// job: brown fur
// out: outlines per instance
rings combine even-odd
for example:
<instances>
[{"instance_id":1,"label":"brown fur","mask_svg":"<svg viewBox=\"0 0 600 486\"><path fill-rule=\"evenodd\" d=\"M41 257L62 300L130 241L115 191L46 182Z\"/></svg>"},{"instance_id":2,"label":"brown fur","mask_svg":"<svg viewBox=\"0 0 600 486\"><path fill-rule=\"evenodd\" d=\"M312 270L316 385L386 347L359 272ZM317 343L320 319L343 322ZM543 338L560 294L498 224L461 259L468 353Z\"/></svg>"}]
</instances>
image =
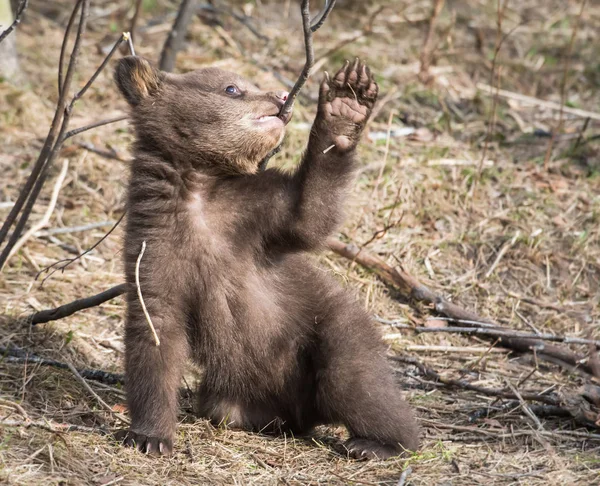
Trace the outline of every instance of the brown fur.
<instances>
[{"instance_id":1,"label":"brown fur","mask_svg":"<svg viewBox=\"0 0 600 486\"><path fill-rule=\"evenodd\" d=\"M377 87L367 67L357 62L345 65L332 81L327 78L321 86L319 108L304 158L293 175L274 170L258 171L260 161L283 140L284 123L276 120L265 125L255 120L258 116L278 114L286 95L262 92L238 75L211 68L180 75L157 72L146 61L131 57L120 60L115 76L120 89L130 104L136 137L129 187L125 258L127 280L130 285L125 336L128 403L132 420L131 429L120 434L118 438L147 452L171 452L178 410L177 394L185 362L189 357L205 368L205 377L199 394L201 414L216 422L255 431L304 433L321 422L346 424L352 437L346 444L352 456L382 458L418 448L418 429L413 414L397 388L378 331L367 313L323 271L316 268L305 252L318 249L340 221L344 194L353 179L356 145L376 99ZM144 240L148 246L139 272L143 297L162 344L156 346L136 296L134 266ZM240 95L225 92L230 84L239 87Z\"/></svg>"}]
</instances>

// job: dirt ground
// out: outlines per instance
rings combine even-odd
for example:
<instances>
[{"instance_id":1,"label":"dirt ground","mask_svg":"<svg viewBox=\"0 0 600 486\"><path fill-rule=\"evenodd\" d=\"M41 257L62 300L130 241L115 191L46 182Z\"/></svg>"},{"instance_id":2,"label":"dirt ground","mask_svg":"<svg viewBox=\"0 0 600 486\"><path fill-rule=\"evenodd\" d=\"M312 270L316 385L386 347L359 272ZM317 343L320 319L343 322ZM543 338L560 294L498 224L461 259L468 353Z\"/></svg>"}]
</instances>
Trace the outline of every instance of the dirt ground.
<instances>
[{"instance_id":1,"label":"dirt ground","mask_svg":"<svg viewBox=\"0 0 600 486\"><path fill-rule=\"evenodd\" d=\"M336 236L407 271L444 297L514 330L599 339L600 223L600 41L600 3L575 1L507 2L499 36L496 1L447 1L436 24L429 83L423 84L417 75L432 8L431 1L340 2L327 23L315 36L316 71L296 105L283 151L272 163L291 169L300 159L316 109L317 84L323 70L333 71L345 58L364 57L379 78L381 98L360 149L361 171L347 203L347 220ZM123 424L118 416L125 412L123 386L88 380L89 387L112 409L107 411L69 370L5 356L0 365L0 482L19 485L250 484L470 485L481 484L600 484L600 433L535 402L498 398L434 382L406 360L411 357L446 376L486 388L575 396L595 380L582 372L507 351L480 338L447 333L417 334L407 327L429 325L436 312L403 296L360 265L324 251L319 264L357 294L371 314L395 323L380 325L397 371L399 384L418 413L423 431L423 449L411 458L366 462L348 461L343 452L344 428L321 427L310 438L275 438L217 428L193 417L191 401L183 396L176 450L172 458L153 459L114 444L104 433ZM100 292L122 282L120 227L92 252L41 284L35 274L56 260L72 257L100 239L122 213L132 131L125 120L82 133L66 142L29 221L38 222L46 212L61 168L69 165L48 225L33 235L0 273L0 346L89 369L122 373L124 301L120 298L53 323L31 326L25 318L32 313ZM0 220L4 220L40 151L56 106L58 56L72 2L32 0L17 33L22 77L17 83L0 82ZM176 63L179 71L213 64L249 76L261 87L279 89L286 80L295 80L304 62L298 2L235 2L235 11L250 17L261 38L227 12L199 11ZM128 24L134 2L94 0L74 83L81 88ZM110 65L75 106L71 129L125 113L126 107L113 84ZM174 18L175 2L144 0L136 40L137 53L156 61ZM198 373L190 369L183 388L192 389ZM547 150L560 117L564 125ZM578 311L588 315L590 323L573 318ZM571 349L586 355L586 346L569 345ZM561 92L567 108L560 114ZM499 80L502 91L489 88Z\"/></svg>"}]
</instances>

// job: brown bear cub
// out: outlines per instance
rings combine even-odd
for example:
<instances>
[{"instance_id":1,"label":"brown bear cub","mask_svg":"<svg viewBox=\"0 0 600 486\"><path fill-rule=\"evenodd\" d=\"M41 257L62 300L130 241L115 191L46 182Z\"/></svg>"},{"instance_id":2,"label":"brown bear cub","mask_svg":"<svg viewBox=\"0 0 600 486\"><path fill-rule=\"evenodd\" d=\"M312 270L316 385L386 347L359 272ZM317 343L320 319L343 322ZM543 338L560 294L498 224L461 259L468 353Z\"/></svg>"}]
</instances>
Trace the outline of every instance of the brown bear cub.
<instances>
[{"instance_id":1,"label":"brown bear cub","mask_svg":"<svg viewBox=\"0 0 600 486\"><path fill-rule=\"evenodd\" d=\"M125 254L126 277L129 285L125 331L127 394L132 423L130 429L117 434L118 439L147 453L167 454L172 451L178 411L178 392L186 359L191 358L205 369L199 393L201 415L217 423L259 432L303 434L318 424L344 424L352 437L345 444L352 458L383 458L418 449L419 431L413 413L397 388L378 329L361 306L322 270L316 269L307 252L319 249L340 221L344 196L352 180L356 164L355 149L379 91L367 66L357 61L345 64L331 80L327 75L320 87L318 111L302 162L292 175L273 169L259 171L260 163L282 140L288 119L277 117L288 93L264 92L236 74L212 68L177 75L160 72L142 58L127 57L119 61L114 78L130 106L136 138L129 182ZM135 280L136 262L144 241L147 246L138 271L142 296L160 341L157 345L138 299Z\"/></svg>"}]
</instances>

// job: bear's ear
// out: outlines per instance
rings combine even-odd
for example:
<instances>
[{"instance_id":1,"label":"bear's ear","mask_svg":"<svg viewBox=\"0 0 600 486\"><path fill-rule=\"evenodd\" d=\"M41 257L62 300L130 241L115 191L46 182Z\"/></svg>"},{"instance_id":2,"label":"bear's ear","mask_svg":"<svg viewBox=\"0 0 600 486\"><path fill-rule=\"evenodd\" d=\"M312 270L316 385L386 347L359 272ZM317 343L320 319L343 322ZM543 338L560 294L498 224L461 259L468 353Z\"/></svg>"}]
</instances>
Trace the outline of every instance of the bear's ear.
<instances>
[{"instance_id":1,"label":"bear's ear","mask_svg":"<svg viewBox=\"0 0 600 486\"><path fill-rule=\"evenodd\" d=\"M131 106L135 106L143 100L155 94L159 89L162 79L161 73L156 69L145 59L135 56L128 56L119 60L114 75L115 80L121 92Z\"/></svg>"}]
</instances>

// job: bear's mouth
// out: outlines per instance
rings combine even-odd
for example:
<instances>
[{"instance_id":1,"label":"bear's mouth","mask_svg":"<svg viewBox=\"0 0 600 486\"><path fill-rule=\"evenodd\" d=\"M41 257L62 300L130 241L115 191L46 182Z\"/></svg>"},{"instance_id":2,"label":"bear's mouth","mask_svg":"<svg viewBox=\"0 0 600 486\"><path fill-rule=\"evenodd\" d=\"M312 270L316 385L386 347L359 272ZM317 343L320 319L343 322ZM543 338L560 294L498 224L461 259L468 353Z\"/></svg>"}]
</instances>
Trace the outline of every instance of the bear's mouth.
<instances>
[{"instance_id":1,"label":"bear's mouth","mask_svg":"<svg viewBox=\"0 0 600 486\"><path fill-rule=\"evenodd\" d=\"M260 123L264 123L270 121L272 121L276 119L279 119L277 115L264 115L257 118L256 117L256 121Z\"/></svg>"},{"instance_id":2,"label":"bear's mouth","mask_svg":"<svg viewBox=\"0 0 600 486\"><path fill-rule=\"evenodd\" d=\"M266 124L273 125L277 124L277 126L280 122L284 124L282 125L287 125L291 119L292 112L290 112L284 117L281 116L281 109L276 109L267 114L262 115L256 118L255 117L255 122L259 124Z\"/></svg>"},{"instance_id":3,"label":"bear's mouth","mask_svg":"<svg viewBox=\"0 0 600 486\"><path fill-rule=\"evenodd\" d=\"M254 118L255 125L262 129L269 130L278 129L282 129L285 125L287 123L278 116L279 112L274 110L270 112L259 116Z\"/></svg>"}]
</instances>

